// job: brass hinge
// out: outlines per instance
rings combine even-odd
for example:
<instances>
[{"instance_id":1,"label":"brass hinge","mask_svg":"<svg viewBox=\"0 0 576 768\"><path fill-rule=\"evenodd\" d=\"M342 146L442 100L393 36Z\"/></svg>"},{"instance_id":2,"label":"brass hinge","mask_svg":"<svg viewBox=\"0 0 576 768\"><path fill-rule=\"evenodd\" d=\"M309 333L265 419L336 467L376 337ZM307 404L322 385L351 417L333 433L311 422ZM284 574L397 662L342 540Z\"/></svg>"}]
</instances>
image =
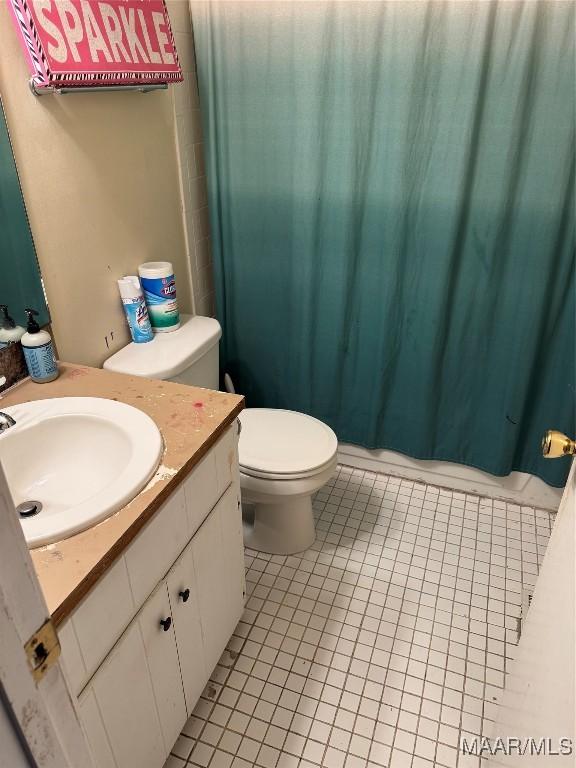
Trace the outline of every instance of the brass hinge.
<instances>
[{"instance_id":1,"label":"brass hinge","mask_svg":"<svg viewBox=\"0 0 576 768\"><path fill-rule=\"evenodd\" d=\"M46 621L32 637L28 640L24 646L31 672L35 681L41 680L47 672L60 656L60 645L56 631L51 619L47 619Z\"/></svg>"}]
</instances>

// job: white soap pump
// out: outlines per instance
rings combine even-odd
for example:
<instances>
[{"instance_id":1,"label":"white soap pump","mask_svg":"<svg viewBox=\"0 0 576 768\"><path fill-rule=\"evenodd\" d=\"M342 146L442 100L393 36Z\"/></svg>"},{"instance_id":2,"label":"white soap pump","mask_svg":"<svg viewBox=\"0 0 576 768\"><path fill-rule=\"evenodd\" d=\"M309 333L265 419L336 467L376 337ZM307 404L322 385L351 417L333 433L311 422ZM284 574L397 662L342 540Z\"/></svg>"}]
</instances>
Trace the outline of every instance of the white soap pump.
<instances>
[{"instance_id":1,"label":"white soap pump","mask_svg":"<svg viewBox=\"0 0 576 768\"><path fill-rule=\"evenodd\" d=\"M36 310L29 308L25 309L28 318L27 330L20 339L30 377L34 382L41 383L50 382L57 378L59 374L52 341L50 334L46 331L41 329L35 318L38 314Z\"/></svg>"},{"instance_id":2,"label":"white soap pump","mask_svg":"<svg viewBox=\"0 0 576 768\"><path fill-rule=\"evenodd\" d=\"M0 312L2 313L2 317L0 317L0 349L5 347L20 340L25 331L23 327L16 324L14 320L8 315L8 306L0 303Z\"/></svg>"}]
</instances>

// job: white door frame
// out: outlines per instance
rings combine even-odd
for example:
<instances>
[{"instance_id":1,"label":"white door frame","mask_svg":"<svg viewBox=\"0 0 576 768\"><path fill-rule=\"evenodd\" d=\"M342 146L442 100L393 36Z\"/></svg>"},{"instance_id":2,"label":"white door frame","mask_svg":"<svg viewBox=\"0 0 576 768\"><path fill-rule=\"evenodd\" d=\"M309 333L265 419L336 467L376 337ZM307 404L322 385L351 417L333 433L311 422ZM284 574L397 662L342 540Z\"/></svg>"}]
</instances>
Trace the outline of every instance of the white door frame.
<instances>
[{"instance_id":1,"label":"white door frame","mask_svg":"<svg viewBox=\"0 0 576 768\"><path fill-rule=\"evenodd\" d=\"M75 702L59 659L37 683L32 676L24 648L25 644L50 616L48 611L2 469L0 464L0 681L4 694L4 701L0 703L8 716L3 722L11 721L16 735L27 755L29 764L38 768L92 768L94 764L76 709Z\"/></svg>"},{"instance_id":2,"label":"white door frame","mask_svg":"<svg viewBox=\"0 0 576 768\"><path fill-rule=\"evenodd\" d=\"M504 740L488 764L519 768L539 765L554 768L573 768L575 764L576 742L575 679L576 615L576 458L572 465L558 513L539 573L530 607L523 621L521 635L511 663L507 669L504 689L492 735L493 748L497 746L496 739Z\"/></svg>"}]
</instances>

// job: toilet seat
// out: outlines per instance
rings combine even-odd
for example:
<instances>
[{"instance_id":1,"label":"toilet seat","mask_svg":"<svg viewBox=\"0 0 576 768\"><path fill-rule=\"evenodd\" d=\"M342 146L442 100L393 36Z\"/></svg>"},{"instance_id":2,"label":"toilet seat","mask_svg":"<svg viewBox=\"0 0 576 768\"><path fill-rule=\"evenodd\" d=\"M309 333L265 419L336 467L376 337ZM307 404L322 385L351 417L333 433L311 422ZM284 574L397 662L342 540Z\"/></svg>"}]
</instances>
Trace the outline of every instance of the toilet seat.
<instances>
[{"instance_id":1,"label":"toilet seat","mask_svg":"<svg viewBox=\"0 0 576 768\"><path fill-rule=\"evenodd\" d=\"M337 437L329 427L315 418L299 412L277 409L249 408L241 412L239 416L242 428L239 443L239 455L240 473L251 477L273 480L295 480L314 476L321 473L333 465L337 450Z\"/></svg>"}]
</instances>

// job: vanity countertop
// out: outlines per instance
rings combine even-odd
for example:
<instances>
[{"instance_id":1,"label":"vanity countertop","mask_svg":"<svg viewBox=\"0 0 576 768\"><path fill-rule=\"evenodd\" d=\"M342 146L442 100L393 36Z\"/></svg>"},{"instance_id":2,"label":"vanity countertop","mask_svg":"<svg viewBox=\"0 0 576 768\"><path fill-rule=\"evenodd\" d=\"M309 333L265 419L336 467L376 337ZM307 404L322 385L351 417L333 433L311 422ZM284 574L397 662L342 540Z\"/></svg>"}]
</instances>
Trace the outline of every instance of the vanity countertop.
<instances>
[{"instance_id":1,"label":"vanity countertop","mask_svg":"<svg viewBox=\"0 0 576 768\"><path fill-rule=\"evenodd\" d=\"M78 396L103 397L132 405L149 415L156 423L163 437L164 450L157 473L143 490L123 508L92 528L56 543L30 550L36 572L52 617L56 624L61 623L73 610L94 584L98 580L234 420L244 406L244 397L165 381L141 378L78 365L60 364L60 377L53 382L38 385L27 378L6 392L1 399L1 406L10 406L39 399Z\"/></svg>"}]
</instances>

